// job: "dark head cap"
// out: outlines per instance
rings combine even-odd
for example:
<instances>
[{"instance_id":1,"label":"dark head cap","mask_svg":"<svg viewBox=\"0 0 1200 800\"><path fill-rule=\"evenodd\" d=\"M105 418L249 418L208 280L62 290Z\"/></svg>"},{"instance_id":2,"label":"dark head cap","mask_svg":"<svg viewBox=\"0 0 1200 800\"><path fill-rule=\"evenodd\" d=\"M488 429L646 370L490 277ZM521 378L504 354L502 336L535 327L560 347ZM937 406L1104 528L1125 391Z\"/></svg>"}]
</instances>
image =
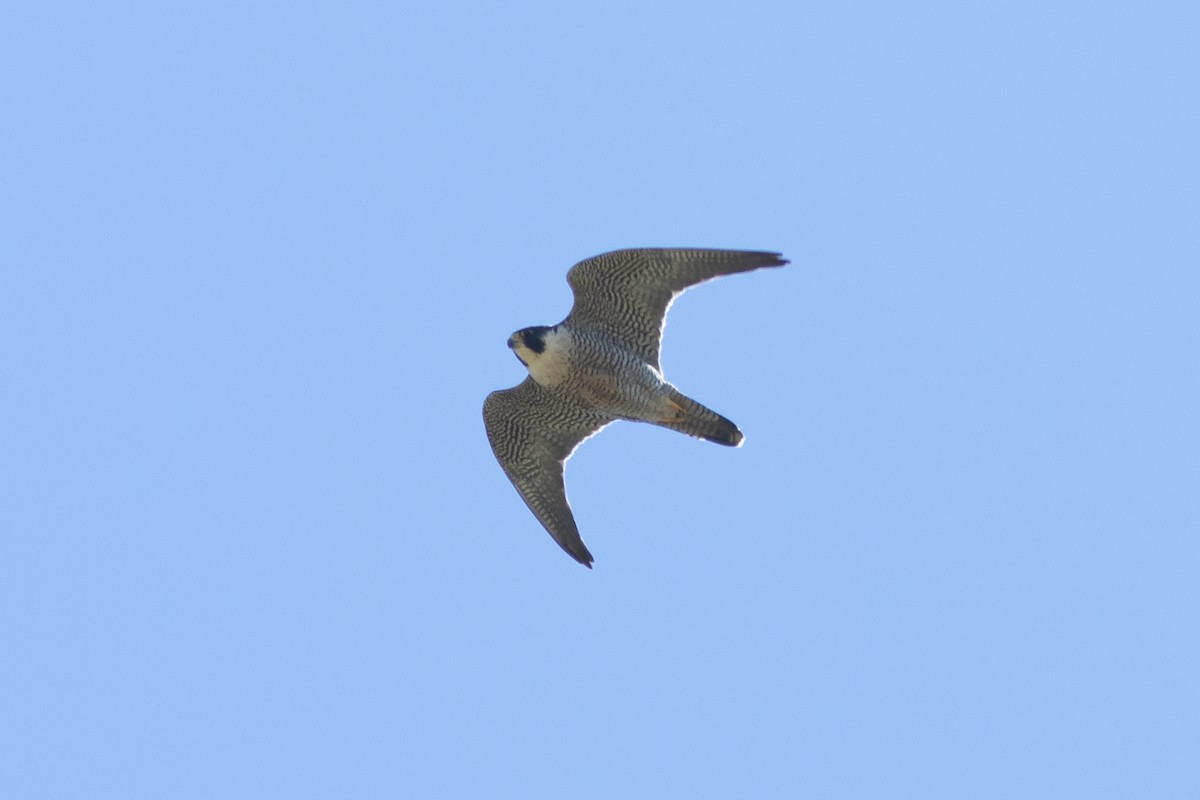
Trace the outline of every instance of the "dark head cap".
<instances>
[{"instance_id":1,"label":"dark head cap","mask_svg":"<svg viewBox=\"0 0 1200 800\"><path fill-rule=\"evenodd\" d=\"M526 347L530 350L537 354L543 353L545 349L545 335L552 329L546 326L534 326L520 331L515 335L520 337Z\"/></svg>"},{"instance_id":2,"label":"dark head cap","mask_svg":"<svg viewBox=\"0 0 1200 800\"><path fill-rule=\"evenodd\" d=\"M511 336L507 342L509 348L513 349L516 356L524 365L529 366L529 359L544 352L546 344L545 339L546 334L553 329L545 326L536 326L518 331ZM533 356L522 356L523 351L528 351Z\"/></svg>"}]
</instances>

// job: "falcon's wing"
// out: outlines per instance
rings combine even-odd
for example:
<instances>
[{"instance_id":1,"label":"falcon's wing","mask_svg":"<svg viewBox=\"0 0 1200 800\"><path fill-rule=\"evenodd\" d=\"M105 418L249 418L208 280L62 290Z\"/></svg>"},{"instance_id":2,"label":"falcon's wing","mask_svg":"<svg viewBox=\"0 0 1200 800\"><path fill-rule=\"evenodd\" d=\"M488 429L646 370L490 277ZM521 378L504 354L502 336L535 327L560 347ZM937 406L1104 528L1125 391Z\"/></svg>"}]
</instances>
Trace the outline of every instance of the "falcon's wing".
<instances>
[{"instance_id":1,"label":"falcon's wing","mask_svg":"<svg viewBox=\"0 0 1200 800\"><path fill-rule=\"evenodd\" d=\"M789 262L772 252L693 249L629 249L614 251L581 261L568 271L567 280L574 293L574 306L566 321L572 325L598 328L616 337L657 368L663 327L667 310L675 297L689 287L719 276L749 271L763 267L779 267Z\"/></svg>"},{"instance_id":2,"label":"falcon's wing","mask_svg":"<svg viewBox=\"0 0 1200 800\"><path fill-rule=\"evenodd\" d=\"M565 462L580 443L614 419L576 405L560 394L540 385L530 377L514 388L492 392L484 402L483 415L488 437L497 460L528 506L559 545L576 560L590 568L593 558L581 538L566 497L563 474Z\"/></svg>"}]
</instances>

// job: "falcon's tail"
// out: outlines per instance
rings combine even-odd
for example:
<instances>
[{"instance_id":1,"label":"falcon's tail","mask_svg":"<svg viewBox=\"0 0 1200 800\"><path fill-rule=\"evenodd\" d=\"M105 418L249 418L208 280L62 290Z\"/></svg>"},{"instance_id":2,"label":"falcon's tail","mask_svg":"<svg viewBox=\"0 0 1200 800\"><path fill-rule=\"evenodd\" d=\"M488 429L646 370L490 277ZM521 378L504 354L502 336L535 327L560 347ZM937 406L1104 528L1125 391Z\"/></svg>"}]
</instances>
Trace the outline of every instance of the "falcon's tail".
<instances>
[{"instance_id":1,"label":"falcon's tail","mask_svg":"<svg viewBox=\"0 0 1200 800\"><path fill-rule=\"evenodd\" d=\"M669 416L657 422L660 426L672 429L691 436L703 439L727 446L739 447L745 437L733 422L700 404L672 388L668 400Z\"/></svg>"}]
</instances>

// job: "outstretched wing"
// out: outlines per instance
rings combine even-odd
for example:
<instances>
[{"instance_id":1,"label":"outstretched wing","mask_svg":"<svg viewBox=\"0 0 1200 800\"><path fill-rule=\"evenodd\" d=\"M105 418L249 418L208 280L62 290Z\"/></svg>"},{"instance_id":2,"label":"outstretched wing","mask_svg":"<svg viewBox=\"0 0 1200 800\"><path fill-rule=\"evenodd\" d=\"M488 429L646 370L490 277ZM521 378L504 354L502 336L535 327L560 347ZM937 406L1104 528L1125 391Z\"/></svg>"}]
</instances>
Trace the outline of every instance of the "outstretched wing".
<instances>
[{"instance_id":1,"label":"outstretched wing","mask_svg":"<svg viewBox=\"0 0 1200 800\"><path fill-rule=\"evenodd\" d=\"M652 249L646 248L614 251L581 261L568 271L567 280L574 293L574 306L566 321L573 326L598 328L616 337L658 369L661 338L667 310L675 297L689 287L719 276L749 271L763 267L779 267L789 262L772 252L695 249Z\"/></svg>"},{"instance_id":2,"label":"outstretched wing","mask_svg":"<svg viewBox=\"0 0 1200 800\"><path fill-rule=\"evenodd\" d=\"M592 556L582 541L565 493L564 464L578 444L614 420L573 403L570 399L527 378L524 382L511 389L493 392L487 398L483 407L483 415L488 437L497 460L530 509L559 545L576 560L591 568Z\"/></svg>"}]
</instances>

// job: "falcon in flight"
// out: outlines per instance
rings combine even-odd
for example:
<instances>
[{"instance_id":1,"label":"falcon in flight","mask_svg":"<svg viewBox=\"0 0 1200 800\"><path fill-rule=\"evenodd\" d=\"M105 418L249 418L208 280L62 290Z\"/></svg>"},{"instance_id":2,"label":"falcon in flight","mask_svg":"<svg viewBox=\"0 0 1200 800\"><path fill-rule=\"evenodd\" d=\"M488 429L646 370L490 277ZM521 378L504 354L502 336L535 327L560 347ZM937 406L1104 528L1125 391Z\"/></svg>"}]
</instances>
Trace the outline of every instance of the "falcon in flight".
<instances>
[{"instance_id":1,"label":"falcon in flight","mask_svg":"<svg viewBox=\"0 0 1200 800\"><path fill-rule=\"evenodd\" d=\"M744 436L734 423L679 392L661 374L659 355L666 313L674 298L691 286L721 276L788 264L778 253L703 249L631 249L611 252L581 261L566 274L574 295L574 306L565 320L553 327L539 326L518 330L507 342L530 375L516 387L490 393L483 406L483 416L488 438L498 462L530 509L564 551L590 569L593 558L581 538L565 493L564 464L580 443L617 419L648 422L727 446L740 446Z\"/></svg>"}]
</instances>

